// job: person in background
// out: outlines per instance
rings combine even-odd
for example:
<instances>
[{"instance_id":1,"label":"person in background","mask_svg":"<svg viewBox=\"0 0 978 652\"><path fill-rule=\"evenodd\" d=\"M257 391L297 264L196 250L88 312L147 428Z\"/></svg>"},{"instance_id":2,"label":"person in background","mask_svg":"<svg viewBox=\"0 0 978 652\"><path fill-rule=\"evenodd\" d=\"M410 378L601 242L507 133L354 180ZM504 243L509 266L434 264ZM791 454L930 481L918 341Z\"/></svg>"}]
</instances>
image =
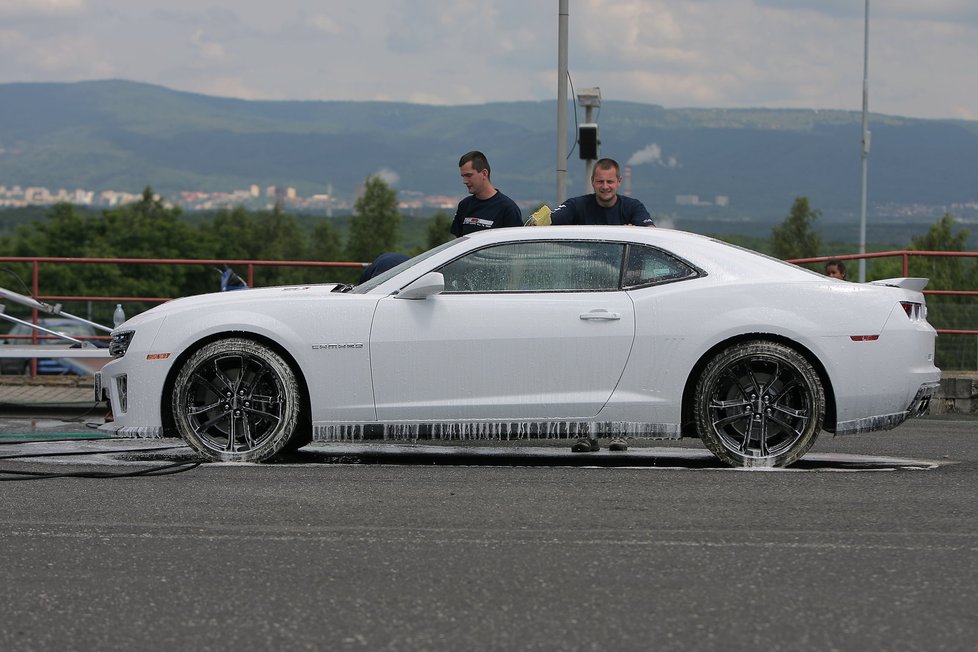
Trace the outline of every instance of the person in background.
<instances>
[{"instance_id":1,"label":"person in background","mask_svg":"<svg viewBox=\"0 0 978 652\"><path fill-rule=\"evenodd\" d=\"M396 252L388 252L380 255L369 265L363 269L357 284L361 284L377 275L390 269L410 259L408 255Z\"/></svg>"},{"instance_id":2,"label":"person in background","mask_svg":"<svg viewBox=\"0 0 978 652\"><path fill-rule=\"evenodd\" d=\"M847 267L843 261L836 259L828 259L825 264L825 275L842 280L847 280Z\"/></svg>"},{"instance_id":3,"label":"person in background","mask_svg":"<svg viewBox=\"0 0 978 652\"><path fill-rule=\"evenodd\" d=\"M491 169L485 155L478 151L470 151L462 156L459 162L460 175L470 195L459 203L451 228L451 233L457 237L491 228L512 227L523 226L522 212L514 201L494 187L490 178Z\"/></svg>"},{"instance_id":4,"label":"person in background","mask_svg":"<svg viewBox=\"0 0 978 652\"><path fill-rule=\"evenodd\" d=\"M551 223L555 225L575 224L580 225L619 225L654 226L654 222L648 210L639 200L618 194L621 183L620 165L614 160L609 158L602 158L596 162L592 170L591 183L594 193L571 198L559 205L550 215Z\"/></svg>"}]
</instances>

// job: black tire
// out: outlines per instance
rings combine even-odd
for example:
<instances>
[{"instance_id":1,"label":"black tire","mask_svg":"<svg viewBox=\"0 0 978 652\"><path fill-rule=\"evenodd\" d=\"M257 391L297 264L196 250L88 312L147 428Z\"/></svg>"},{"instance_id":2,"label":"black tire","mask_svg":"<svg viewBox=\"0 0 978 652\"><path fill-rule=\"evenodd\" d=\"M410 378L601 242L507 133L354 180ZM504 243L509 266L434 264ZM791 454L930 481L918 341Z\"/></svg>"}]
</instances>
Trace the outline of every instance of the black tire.
<instances>
[{"instance_id":1,"label":"black tire","mask_svg":"<svg viewBox=\"0 0 978 652\"><path fill-rule=\"evenodd\" d=\"M191 355L183 365L173 385L172 412L176 428L181 437L204 458L213 461L260 462L269 459L284 449L296 435L302 403L299 388L294 371L284 359L265 345L244 338L229 338L209 343Z\"/></svg>"},{"instance_id":2,"label":"black tire","mask_svg":"<svg viewBox=\"0 0 978 652\"><path fill-rule=\"evenodd\" d=\"M12 359L1 364L0 365L0 374L5 375L22 375L30 373L30 360L16 360Z\"/></svg>"},{"instance_id":3,"label":"black tire","mask_svg":"<svg viewBox=\"0 0 978 652\"><path fill-rule=\"evenodd\" d=\"M293 453L312 442L312 428L307 418L301 418L298 423L296 429L293 434L279 452L284 454Z\"/></svg>"},{"instance_id":4,"label":"black tire","mask_svg":"<svg viewBox=\"0 0 978 652\"><path fill-rule=\"evenodd\" d=\"M825 398L823 386L815 369L800 353L783 344L757 340L733 345L715 356L706 366L697 383L694 401L695 416L698 433L708 449L724 462L735 467L781 467L789 465L801 458L812 446L821 430L825 412Z\"/></svg>"}]
</instances>

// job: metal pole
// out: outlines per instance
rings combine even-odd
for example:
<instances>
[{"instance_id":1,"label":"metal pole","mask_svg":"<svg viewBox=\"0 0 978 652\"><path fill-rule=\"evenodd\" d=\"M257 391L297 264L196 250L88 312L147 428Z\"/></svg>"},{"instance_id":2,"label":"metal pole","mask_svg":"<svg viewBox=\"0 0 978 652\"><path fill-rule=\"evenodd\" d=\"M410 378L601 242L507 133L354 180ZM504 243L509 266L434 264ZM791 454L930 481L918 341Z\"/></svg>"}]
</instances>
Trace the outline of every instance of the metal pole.
<instances>
[{"instance_id":1,"label":"metal pole","mask_svg":"<svg viewBox=\"0 0 978 652\"><path fill-rule=\"evenodd\" d=\"M591 177L593 166L595 162L594 159L587 159L584 163L584 194L592 193L591 181ZM589 124L593 123L593 108L590 104L585 107L585 123Z\"/></svg>"},{"instance_id":2,"label":"metal pole","mask_svg":"<svg viewBox=\"0 0 978 652\"><path fill-rule=\"evenodd\" d=\"M866 227L868 160L870 146L870 133L868 127L868 49L869 27L869 0L865 0L864 39L864 68L862 94L862 146L861 159L862 163L861 184L860 231L860 252L862 256L859 261L859 282L864 283L866 279Z\"/></svg>"},{"instance_id":3,"label":"metal pole","mask_svg":"<svg viewBox=\"0 0 978 652\"><path fill-rule=\"evenodd\" d=\"M557 156L556 179L557 183L556 192L555 206L560 205L566 198L567 156L567 130L568 124L567 109L568 43L569 0L559 0L558 33L558 70L557 113Z\"/></svg>"}]
</instances>

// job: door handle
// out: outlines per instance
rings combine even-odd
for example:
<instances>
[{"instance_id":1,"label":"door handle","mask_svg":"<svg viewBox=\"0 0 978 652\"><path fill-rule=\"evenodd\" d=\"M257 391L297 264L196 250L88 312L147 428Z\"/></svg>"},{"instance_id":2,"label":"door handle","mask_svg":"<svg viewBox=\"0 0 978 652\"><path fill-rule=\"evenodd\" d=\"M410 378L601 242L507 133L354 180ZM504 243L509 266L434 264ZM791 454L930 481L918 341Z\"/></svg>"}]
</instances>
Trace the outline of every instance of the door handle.
<instances>
[{"instance_id":1,"label":"door handle","mask_svg":"<svg viewBox=\"0 0 978 652\"><path fill-rule=\"evenodd\" d=\"M609 321L621 319L621 314L616 312L612 312L602 309L595 309L580 315L580 320L602 320Z\"/></svg>"}]
</instances>

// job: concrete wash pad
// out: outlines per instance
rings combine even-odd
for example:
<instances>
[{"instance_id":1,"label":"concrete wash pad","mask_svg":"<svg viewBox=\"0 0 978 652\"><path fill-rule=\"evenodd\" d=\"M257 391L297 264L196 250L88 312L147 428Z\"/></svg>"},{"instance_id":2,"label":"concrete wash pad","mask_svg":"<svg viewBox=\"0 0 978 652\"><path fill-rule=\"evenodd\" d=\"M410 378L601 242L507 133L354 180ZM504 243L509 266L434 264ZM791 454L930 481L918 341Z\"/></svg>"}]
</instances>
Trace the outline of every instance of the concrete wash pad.
<instances>
[{"instance_id":1,"label":"concrete wash pad","mask_svg":"<svg viewBox=\"0 0 978 652\"><path fill-rule=\"evenodd\" d=\"M789 468L731 468L724 465L705 449L691 447L633 447L627 452L572 453L567 446L509 446L402 444L313 444L263 464L267 467L308 466L322 464L364 464L407 465L564 467L665 470L703 470L737 472L856 472L912 470L932 470L955 462L883 456L836 453L810 453ZM73 465L126 466L196 461L193 451L176 439L139 440L107 438L96 433L51 432L42 434L0 432L0 460L39 463L56 466ZM211 466L255 466L241 463L211 463L198 467L203 470Z\"/></svg>"}]
</instances>

